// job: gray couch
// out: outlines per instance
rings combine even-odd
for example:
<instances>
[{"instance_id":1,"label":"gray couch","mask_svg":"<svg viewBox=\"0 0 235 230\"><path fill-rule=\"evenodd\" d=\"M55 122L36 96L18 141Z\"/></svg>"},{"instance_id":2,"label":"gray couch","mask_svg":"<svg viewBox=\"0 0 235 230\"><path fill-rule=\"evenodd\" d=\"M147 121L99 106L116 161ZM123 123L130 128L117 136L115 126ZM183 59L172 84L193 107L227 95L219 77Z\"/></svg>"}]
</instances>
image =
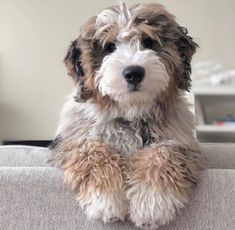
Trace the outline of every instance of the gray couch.
<instances>
[{"instance_id":1,"label":"gray couch","mask_svg":"<svg viewBox=\"0 0 235 230\"><path fill-rule=\"evenodd\" d=\"M87 220L83 213L74 199L72 194L68 192L63 184L63 176L61 172L45 163L48 157L49 153L48 149L37 147L15 146L0 146L0 230L89 230L117 230L122 229L127 230L136 229L130 222L109 224L105 225L99 221ZM200 180L193 194L190 204L181 213L175 221L159 229L166 230L235 230L235 144L203 144L202 149L208 161L208 169L201 173Z\"/></svg>"}]
</instances>

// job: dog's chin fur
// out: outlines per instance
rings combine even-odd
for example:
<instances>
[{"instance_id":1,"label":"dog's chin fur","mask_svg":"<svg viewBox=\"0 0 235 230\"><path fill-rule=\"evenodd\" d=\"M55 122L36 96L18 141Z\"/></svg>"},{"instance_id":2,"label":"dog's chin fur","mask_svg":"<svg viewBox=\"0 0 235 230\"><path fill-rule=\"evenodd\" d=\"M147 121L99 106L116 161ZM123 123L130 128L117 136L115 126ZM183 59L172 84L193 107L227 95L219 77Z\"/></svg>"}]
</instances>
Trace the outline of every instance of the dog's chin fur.
<instances>
[{"instance_id":1,"label":"dog's chin fur","mask_svg":"<svg viewBox=\"0 0 235 230\"><path fill-rule=\"evenodd\" d=\"M187 203L190 193L196 182L201 166L201 159L200 150L194 135L194 120L183 93L190 89L191 59L196 50L197 46L187 34L186 30L177 24L174 17L159 4L134 5L128 9L124 4L103 10L99 15L92 18L82 27L79 37L71 44L64 60L68 73L75 81L75 91L69 98L62 111L61 119L56 137L51 148L54 154L52 158L53 163L65 171L65 180L68 186L76 195L77 199L89 217L98 218L106 222L112 222L119 219L124 220L127 215L139 227L147 229L155 229L174 219L179 209ZM124 69L130 66L138 66L143 68L145 72L144 77L134 88L128 84L123 75Z\"/></svg>"}]
</instances>

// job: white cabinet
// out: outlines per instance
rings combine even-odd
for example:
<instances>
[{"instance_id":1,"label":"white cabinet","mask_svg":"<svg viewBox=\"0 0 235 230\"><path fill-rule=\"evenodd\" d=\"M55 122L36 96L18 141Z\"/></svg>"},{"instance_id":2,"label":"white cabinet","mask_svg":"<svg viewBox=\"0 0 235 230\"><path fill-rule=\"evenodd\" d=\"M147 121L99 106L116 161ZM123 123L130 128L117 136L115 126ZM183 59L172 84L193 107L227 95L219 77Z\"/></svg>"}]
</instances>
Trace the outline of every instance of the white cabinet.
<instances>
[{"instance_id":1,"label":"white cabinet","mask_svg":"<svg viewBox=\"0 0 235 230\"><path fill-rule=\"evenodd\" d=\"M235 142L235 87L219 87L211 86L209 87L203 87L193 88L192 91L194 95L195 109L197 138L202 142Z\"/></svg>"}]
</instances>

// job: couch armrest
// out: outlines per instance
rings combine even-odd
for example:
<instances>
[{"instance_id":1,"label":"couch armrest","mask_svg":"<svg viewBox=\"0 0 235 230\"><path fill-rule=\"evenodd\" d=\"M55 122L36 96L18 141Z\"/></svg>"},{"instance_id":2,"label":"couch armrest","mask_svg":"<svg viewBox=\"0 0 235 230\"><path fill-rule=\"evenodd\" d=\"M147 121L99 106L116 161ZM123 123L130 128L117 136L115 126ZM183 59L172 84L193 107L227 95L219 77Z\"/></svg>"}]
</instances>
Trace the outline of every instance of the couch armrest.
<instances>
[{"instance_id":1,"label":"couch armrest","mask_svg":"<svg viewBox=\"0 0 235 230\"><path fill-rule=\"evenodd\" d=\"M9 230L99 230L118 230L122 229L129 230L137 229L129 222L121 223L116 223L104 225L99 221L90 221L86 218L71 194L64 188L63 184L62 173L55 168L45 167L1 167L0 172L0 229ZM220 230L224 229L229 230L233 230L235 225L235 200L234 196L235 188L235 170L209 169L202 172L200 181L192 195L192 199L188 207L182 211L181 215L173 222L168 226L161 228L163 230Z\"/></svg>"},{"instance_id":2,"label":"couch armrest","mask_svg":"<svg viewBox=\"0 0 235 230\"><path fill-rule=\"evenodd\" d=\"M49 149L41 147L24 146L18 145L7 145L5 146L0 146L0 167L46 167L50 166L45 162L50 158L50 153Z\"/></svg>"},{"instance_id":3,"label":"couch armrest","mask_svg":"<svg viewBox=\"0 0 235 230\"><path fill-rule=\"evenodd\" d=\"M46 163L50 156L50 150L46 148L39 147L21 146L0 146L0 167L18 167L22 166L29 167L47 167L50 165ZM224 143L204 143L200 145L204 155L207 160L207 168L235 169L235 144Z\"/></svg>"},{"instance_id":4,"label":"couch armrest","mask_svg":"<svg viewBox=\"0 0 235 230\"><path fill-rule=\"evenodd\" d=\"M207 161L207 168L229 169L235 169L235 143L202 143L201 146L202 152L204 156Z\"/></svg>"}]
</instances>

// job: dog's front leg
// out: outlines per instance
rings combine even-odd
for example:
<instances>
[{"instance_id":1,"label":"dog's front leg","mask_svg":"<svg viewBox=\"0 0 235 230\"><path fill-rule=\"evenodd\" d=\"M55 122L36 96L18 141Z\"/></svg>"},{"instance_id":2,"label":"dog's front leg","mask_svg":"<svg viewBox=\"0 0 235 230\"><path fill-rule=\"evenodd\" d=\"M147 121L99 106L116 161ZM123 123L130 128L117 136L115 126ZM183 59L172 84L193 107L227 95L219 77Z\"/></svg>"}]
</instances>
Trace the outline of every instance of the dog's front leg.
<instances>
[{"instance_id":1,"label":"dog's front leg","mask_svg":"<svg viewBox=\"0 0 235 230\"><path fill-rule=\"evenodd\" d=\"M123 162L118 153L111 149L105 144L98 142L87 141L84 143L70 148L67 159L61 161L61 166L65 171L65 181L69 188L76 193L76 197L80 204L85 210L88 217L92 218L101 219L105 222L112 222L119 219L124 220L127 212L127 208L124 196L124 185L123 180L124 166Z\"/></svg>"},{"instance_id":2,"label":"dog's front leg","mask_svg":"<svg viewBox=\"0 0 235 230\"><path fill-rule=\"evenodd\" d=\"M160 225L164 225L173 219L180 208L184 207L188 200L190 191L195 183L200 169L199 165L200 163L200 151L183 149L179 147L165 144L153 144L152 146L145 148L134 154L130 162L131 173L129 180L129 189L127 192L127 196L130 201L130 218L137 226L146 229L157 229Z\"/></svg>"}]
</instances>

